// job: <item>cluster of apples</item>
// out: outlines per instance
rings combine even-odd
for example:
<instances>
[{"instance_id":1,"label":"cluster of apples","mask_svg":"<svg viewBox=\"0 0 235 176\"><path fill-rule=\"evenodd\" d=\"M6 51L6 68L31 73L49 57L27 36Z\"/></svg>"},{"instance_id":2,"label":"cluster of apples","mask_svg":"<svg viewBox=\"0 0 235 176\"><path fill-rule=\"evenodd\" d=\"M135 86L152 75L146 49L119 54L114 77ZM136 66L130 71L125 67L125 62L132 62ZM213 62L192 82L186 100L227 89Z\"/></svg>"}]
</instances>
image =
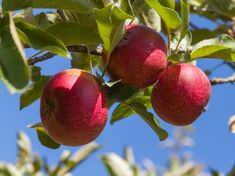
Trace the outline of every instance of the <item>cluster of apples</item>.
<instances>
[{"instance_id":1,"label":"cluster of apples","mask_svg":"<svg viewBox=\"0 0 235 176\"><path fill-rule=\"evenodd\" d=\"M151 102L154 109L161 119L169 123L180 126L189 125L198 118L203 111L209 99L211 91L211 84L204 72L194 65L186 63L182 63L169 66L167 59L167 47L161 35L149 27L141 25L128 25L126 28L126 34L113 51L110 57L110 62L107 71L112 80L120 80L124 83L142 89L150 86L155 83L151 97ZM70 69L61 72L53 76L46 85L42 93L40 110L42 123L49 136L57 142L64 145L73 146L77 146L86 144L94 140L102 131L107 121L108 109L104 92L103 92L101 83L92 75L85 71L77 69ZM105 53L102 58L104 64L106 61Z\"/></svg>"}]
</instances>

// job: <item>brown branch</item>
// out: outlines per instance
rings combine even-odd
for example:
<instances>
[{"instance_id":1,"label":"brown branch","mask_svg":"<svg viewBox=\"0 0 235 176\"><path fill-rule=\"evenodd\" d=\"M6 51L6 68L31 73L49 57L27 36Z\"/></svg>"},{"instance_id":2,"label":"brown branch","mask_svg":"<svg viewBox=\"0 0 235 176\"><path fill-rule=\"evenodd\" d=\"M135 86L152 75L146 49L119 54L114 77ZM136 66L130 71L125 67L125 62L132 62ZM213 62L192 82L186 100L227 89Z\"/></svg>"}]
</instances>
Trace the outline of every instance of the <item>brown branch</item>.
<instances>
[{"instance_id":1,"label":"brown branch","mask_svg":"<svg viewBox=\"0 0 235 176\"><path fill-rule=\"evenodd\" d=\"M92 55L94 55L101 56L102 54L102 48L100 47L98 47L94 50L88 51L88 50L86 46L82 45L76 45L74 46L69 46L67 47L70 52L75 52L88 53L88 52Z\"/></svg>"},{"instance_id":2,"label":"brown branch","mask_svg":"<svg viewBox=\"0 0 235 176\"><path fill-rule=\"evenodd\" d=\"M50 52L45 53L44 55L32 58L33 59L28 59L28 63L29 65L33 65L39 62L40 62L50 59L56 55L57 54Z\"/></svg>"},{"instance_id":3,"label":"brown branch","mask_svg":"<svg viewBox=\"0 0 235 176\"><path fill-rule=\"evenodd\" d=\"M235 74L232 75L232 76L225 78L215 78L211 80L210 79L211 85L223 84L228 83L235 83Z\"/></svg>"},{"instance_id":4,"label":"brown branch","mask_svg":"<svg viewBox=\"0 0 235 176\"><path fill-rule=\"evenodd\" d=\"M88 50L86 46L82 45L77 45L75 46L69 46L67 47L68 51L73 52L88 53L88 51L90 55L92 55L101 56L102 54L102 49L101 47L97 47L95 50L89 51ZM35 57L31 59L28 59L28 63L29 65L33 65L39 62L41 62L52 58L57 55L57 54L50 52L48 52L46 53L41 56Z\"/></svg>"}]
</instances>

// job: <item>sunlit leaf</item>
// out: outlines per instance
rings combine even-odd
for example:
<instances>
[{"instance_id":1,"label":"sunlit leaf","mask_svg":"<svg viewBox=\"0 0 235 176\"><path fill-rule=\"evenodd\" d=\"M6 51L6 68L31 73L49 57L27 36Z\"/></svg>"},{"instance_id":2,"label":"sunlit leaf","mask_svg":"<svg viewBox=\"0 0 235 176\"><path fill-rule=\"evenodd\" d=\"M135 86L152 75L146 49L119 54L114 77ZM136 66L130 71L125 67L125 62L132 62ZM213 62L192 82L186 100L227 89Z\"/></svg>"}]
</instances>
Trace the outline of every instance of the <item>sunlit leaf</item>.
<instances>
[{"instance_id":1,"label":"sunlit leaf","mask_svg":"<svg viewBox=\"0 0 235 176\"><path fill-rule=\"evenodd\" d=\"M102 158L101 158L110 176L133 176L133 172L131 167L128 162L123 159L118 155L114 153L108 153L110 154L103 155Z\"/></svg>"},{"instance_id":2,"label":"sunlit leaf","mask_svg":"<svg viewBox=\"0 0 235 176\"><path fill-rule=\"evenodd\" d=\"M57 143L52 139L50 138L43 127L41 123L37 123L39 124L30 125L27 127L35 129L37 133L38 137L39 140L42 145L48 148L55 149L59 148L60 146L61 145Z\"/></svg>"},{"instance_id":3,"label":"sunlit leaf","mask_svg":"<svg viewBox=\"0 0 235 176\"><path fill-rule=\"evenodd\" d=\"M149 108L150 108L151 104L150 106L150 96L144 96L140 95L142 96L136 96L126 101L127 102L125 103L120 103L115 109L112 114L111 119L111 124L112 124L118 121L128 117L136 113L134 112L136 111L134 111L130 108L129 107L126 103L134 103L141 103L145 106Z\"/></svg>"},{"instance_id":4,"label":"sunlit leaf","mask_svg":"<svg viewBox=\"0 0 235 176\"><path fill-rule=\"evenodd\" d=\"M145 106L142 105L144 104L138 103L131 103L133 104L128 104L128 106L140 116L153 130L157 135L161 141L166 139L168 137L168 133L163 129L161 127L159 122L154 116L152 113L148 112Z\"/></svg>"},{"instance_id":5,"label":"sunlit leaf","mask_svg":"<svg viewBox=\"0 0 235 176\"><path fill-rule=\"evenodd\" d=\"M96 12L96 19L100 36L103 42L103 47L107 53L111 52L124 35L124 23L126 19L133 19L133 17L127 14L123 11L117 7L112 4L111 4L101 9Z\"/></svg>"},{"instance_id":6,"label":"sunlit leaf","mask_svg":"<svg viewBox=\"0 0 235 176\"><path fill-rule=\"evenodd\" d=\"M140 19L143 24L152 28L158 32L162 31L161 30L161 19L158 13L153 9L148 6L145 6L140 13Z\"/></svg>"},{"instance_id":7,"label":"sunlit leaf","mask_svg":"<svg viewBox=\"0 0 235 176\"><path fill-rule=\"evenodd\" d=\"M181 23L180 32L181 30L180 38L179 42L181 42L181 41L185 36L188 33L189 29L190 13L190 6L187 0L182 0L180 1L181 5Z\"/></svg>"},{"instance_id":8,"label":"sunlit leaf","mask_svg":"<svg viewBox=\"0 0 235 176\"><path fill-rule=\"evenodd\" d=\"M180 25L181 24L180 19L176 11L175 10L168 7L166 7L160 4L161 3L157 0L145 0L146 3L152 8L157 11L157 12L165 23L168 28L172 30L176 30Z\"/></svg>"},{"instance_id":9,"label":"sunlit leaf","mask_svg":"<svg viewBox=\"0 0 235 176\"><path fill-rule=\"evenodd\" d=\"M98 144L94 143L90 143L90 144L84 146L84 147L73 154L72 155L70 151L65 150L61 156L61 158L58 165L56 167L52 172L51 175L60 175L60 176L68 174L80 164L85 160L92 154L99 149L100 149L100 146Z\"/></svg>"},{"instance_id":10,"label":"sunlit leaf","mask_svg":"<svg viewBox=\"0 0 235 176\"><path fill-rule=\"evenodd\" d=\"M220 36L219 37L206 40L204 40L194 45L192 50L191 57L192 59L201 58L216 58L225 60L230 61L235 61L235 40L231 37L225 34L224 34Z\"/></svg>"},{"instance_id":11,"label":"sunlit leaf","mask_svg":"<svg viewBox=\"0 0 235 176\"><path fill-rule=\"evenodd\" d=\"M170 8L173 9L175 8L175 0L159 0L159 1L162 5Z\"/></svg>"},{"instance_id":12,"label":"sunlit leaf","mask_svg":"<svg viewBox=\"0 0 235 176\"><path fill-rule=\"evenodd\" d=\"M62 43L60 39L57 38L53 35L43 30L38 28L35 26L28 23L26 23L22 21L16 23L16 27L22 32L18 33L20 34L24 42L35 49L42 50L47 50L62 56L65 57L69 57L69 55L66 46Z\"/></svg>"}]
</instances>

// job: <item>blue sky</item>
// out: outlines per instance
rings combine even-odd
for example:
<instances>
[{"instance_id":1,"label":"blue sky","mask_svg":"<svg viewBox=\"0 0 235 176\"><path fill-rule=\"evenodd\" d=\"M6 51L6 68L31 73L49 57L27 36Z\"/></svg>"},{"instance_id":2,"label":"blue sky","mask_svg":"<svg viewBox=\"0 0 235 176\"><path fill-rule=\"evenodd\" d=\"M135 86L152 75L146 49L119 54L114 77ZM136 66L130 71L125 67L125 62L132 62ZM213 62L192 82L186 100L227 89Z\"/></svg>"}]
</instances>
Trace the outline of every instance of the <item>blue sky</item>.
<instances>
[{"instance_id":1,"label":"blue sky","mask_svg":"<svg viewBox=\"0 0 235 176\"><path fill-rule=\"evenodd\" d=\"M228 120L231 115L235 114L234 106L235 94L235 85L226 84L224 85L213 86L212 95L208 107L208 111L202 114L200 118L193 124L194 129L193 136L196 144L191 148L186 150L192 151L193 157L196 161L204 163L206 168L213 168L225 172L229 171L235 162L235 136L230 133L228 129ZM102 149L98 151L76 169L76 175L93 176L94 172L98 175L107 175L100 159L100 155L109 152L116 152L122 155L123 149L126 145L131 145L134 150L137 162L141 163L143 159L148 158L152 160L158 165L164 166L169 155L169 151L162 148L162 144L150 128L136 115L112 125L108 123L102 134L95 141L102 145ZM40 122L39 109L39 103L38 101L31 106L21 111L19 109L19 95L10 95L2 83L0 83L0 117L1 121L0 126L1 131L0 136L0 161L15 162L17 153L16 144L16 137L17 131L23 131L27 133L32 141L33 151L47 157L50 163L55 163L59 157L60 153L65 149L75 151L81 147L62 147L57 150L52 150L41 146L34 131L25 127L29 124ZM43 74L54 74L65 69L70 68L70 61L60 57L54 57L53 59L39 64L42 68ZM203 69L210 69L222 61L210 59L202 59L198 61L198 66ZM230 76L233 72L230 68L223 66L214 72L213 77L223 77ZM207 27L213 28L214 24L197 17L193 16L191 20L202 28L206 23ZM161 124L169 133L172 138L172 130L174 127L160 120ZM32 55L32 52L28 52L27 55Z\"/></svg>"}]
</instances>

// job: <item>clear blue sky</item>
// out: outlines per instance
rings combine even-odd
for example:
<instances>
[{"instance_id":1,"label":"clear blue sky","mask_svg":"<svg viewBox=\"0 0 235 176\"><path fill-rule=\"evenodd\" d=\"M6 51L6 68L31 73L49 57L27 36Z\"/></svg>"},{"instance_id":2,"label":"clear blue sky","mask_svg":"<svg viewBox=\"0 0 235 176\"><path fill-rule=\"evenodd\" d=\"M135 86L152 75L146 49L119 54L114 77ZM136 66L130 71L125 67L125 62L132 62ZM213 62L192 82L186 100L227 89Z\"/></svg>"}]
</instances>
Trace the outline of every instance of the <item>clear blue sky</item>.
<instances>
[{"instance_id":1,"label":"clear blue sky","mask_svg":"<svg viewBox=\"0 0 235 176\"><path fill-rule=\"evenodd\" d=\"M196 161L205 163L206 168L212 167L226 173L235 163L235 135L230 134L228 128L228 120L231 115L235 114L234 104L235 96L235 85L222 85L214 86L211 98L208 107L208 111L201 116L194 124L194 131L193 136L196 144L189 150L193 152L193 156ZM90 176L97 175L107 175L99 157L102 153L115 152L122 154L124 146L129 145L133 147L136 156L136 160L140 163L143 159L148 158L152 160L158 165L164 166L169 155L169 151L162 148L162 145L151 129L137 116L132 116L113 125L107 124L106 128L96 141L104 147L96 153L76 169L76 175ZM79 149L79 147L62 147L57 150L52 150L41 146L34 131L25 127L29 124L40 122L39 109L39 103L38 101L31 106L21 111L19 109L19 95L10 95L2 83L0 83L0 117L1 121L0 126L0 161L15 162L17 153L16 144L16 135L19 130L26 132L31 138L33 147L33 151L38 153L48 158L49 162L53 164L58 158L63 149L68 149L72 151ZM43 74L54 74L59 71L70 68L70 61L60 57L56 57L51 60L39 64L42 68ZM198 66L203 69L210 69L222 61L208 59L198 61ZM224 66L216 70L213 76L225 77L231 75L234 71ZM201 27L205 26L212 28L213 24L197 17L192 17L193 22ZM170 138L172 135L172 126L160 120L163 127L169 131ZM31 55L30 51L26 54Z\"/></svg>"}]
</instances>

